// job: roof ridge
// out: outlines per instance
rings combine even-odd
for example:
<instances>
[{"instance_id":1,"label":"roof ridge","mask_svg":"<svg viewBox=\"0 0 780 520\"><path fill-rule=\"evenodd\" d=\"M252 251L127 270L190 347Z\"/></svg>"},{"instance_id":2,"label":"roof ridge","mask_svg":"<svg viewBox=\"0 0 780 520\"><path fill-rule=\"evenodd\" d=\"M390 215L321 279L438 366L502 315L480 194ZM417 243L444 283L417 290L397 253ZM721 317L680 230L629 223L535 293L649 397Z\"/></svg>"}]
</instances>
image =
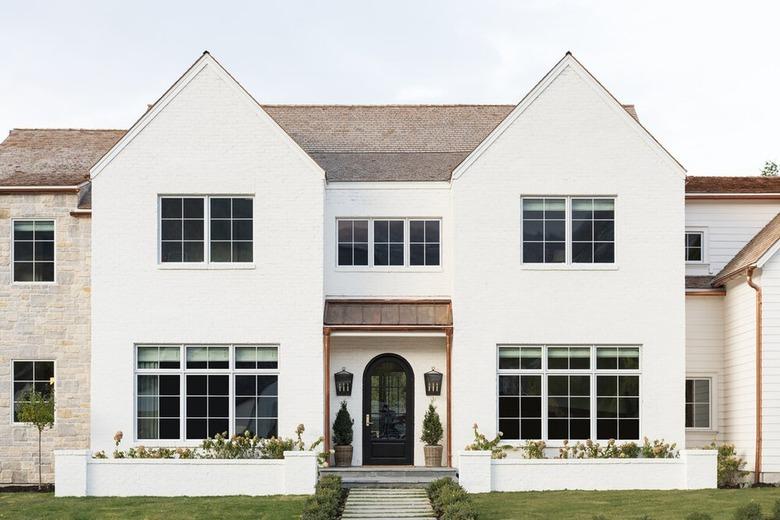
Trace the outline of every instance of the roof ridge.
<instances>
[{"instance_id":1,"label":"roof ridge","mask_svg":"<svg viewBox=\"0 0 780 520\"><path fill-rule=\"evenodd\" d=\"M13 131L93 131L98 132L115 131L119 131L126 132L128 129L110 128L88 128L66 127L15 127L10 130Z\"/></svg>"},{"instance_id":2,"label":"roof ridge","mask_svg":"<svg viewBox=\"0 0 780 520\"><path fill-rule=\"evenodd\" d=\"M304 108L311 107L360 107L371 108L400 107L405 108L434 107L438 108L445 107L512 107L517 105L510 103L443 103L439 104L433 103L357 103L353 104L347 103L302 103L298 104L294 103L261 103L261 107L300 107Z\"/></svg>"}]
</instances>

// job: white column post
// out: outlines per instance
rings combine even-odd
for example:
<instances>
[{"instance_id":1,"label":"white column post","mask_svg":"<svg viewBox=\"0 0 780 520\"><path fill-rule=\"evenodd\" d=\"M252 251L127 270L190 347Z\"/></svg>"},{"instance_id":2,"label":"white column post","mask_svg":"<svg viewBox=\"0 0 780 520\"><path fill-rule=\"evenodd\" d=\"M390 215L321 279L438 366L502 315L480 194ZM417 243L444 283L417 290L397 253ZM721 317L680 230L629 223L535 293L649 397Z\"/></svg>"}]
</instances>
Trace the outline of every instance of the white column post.
<instances>
[{"instance_id":1,"label":"white column post","mask_svg":"<svg viewBox=\"0 0 780 520\"><path fill-rule=\"evenodd\" d=\"M684 476L683 489L710 489L717 488L717 450L701 449L695 450L680 450L680 458L684 466Z\"/></svg>"},{"instance_id":2,"label":"white column post","mask_svg":"<svg viewBox=\"0 0 780 520\"><path fill-rule=\"evenodd\" d=\"M313 494L318 477L317 453L312 451L284 451L284 462L285 494Z\"/></svg>"},{"instance_id":3,"label":"white column post","mask_svg":"<svg viewBox=\"0 0 780 520\"><path fill-rule=\"evenodd\" d=\"M88 463L91 457L89 450L54 450L55 466L55 496L65 496L82 497L87 495Z\"/></svg>"},{"instance_id":4,"label":"white column post","mask_svg":"<svg viewBox=\"0 0 780 520\"><path fill-rule=\"evenodd\" d=\"M491 463L491 451L460 451L458 455L458 480L461 486L469 493L483 493L490 492L492 486Z\"/></svg>"}]
</instances>

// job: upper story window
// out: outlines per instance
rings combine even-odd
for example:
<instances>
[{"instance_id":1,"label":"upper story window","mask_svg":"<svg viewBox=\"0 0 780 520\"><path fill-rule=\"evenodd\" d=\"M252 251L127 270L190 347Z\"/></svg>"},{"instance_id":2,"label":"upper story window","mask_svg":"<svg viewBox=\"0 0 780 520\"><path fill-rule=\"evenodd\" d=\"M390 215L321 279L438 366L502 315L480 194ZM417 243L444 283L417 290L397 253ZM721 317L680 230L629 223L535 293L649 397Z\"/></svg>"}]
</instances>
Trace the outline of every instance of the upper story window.
<instances>
[{"instance_id":1,"label":"upper story window","mask_svg":"<svg viewBox=\"0 0 780 520\"><path fill-rule=\"evenodd\" d=\"M694 262L698 263L703 261L703 231L686 231L685 236L685 262Z\"/></svg>"},{"instance_id":2,"label":"upper story window","mask_svg":"<svg viewBox=\"0 0 780 520\"><path fill-rule=\"evenodd\" d=\"M165 196L160 198L160 263L167 263L244 263L253 261L253 199L249 197L200 196L196 197L174 196Z\"/></svg>"},{"instance_id":3,"label":"upper story window","mask_svg":"<svg viewBox=\"0 0 780 520\"><path fill-rule=\"evenodd\" d=\"M392 219L337 219L337 266L342 267L427 267L441 265L441 221L437 219L409 219L396 218Z\"/></svg>"},{"instance_id":4,"label":"upper story window","mask_svg":"<svg viewBox=\"0 0 780 520\"><path fill-rule=\"evenodd\" d=\"M55 225L53 220L14 220L12 230L13 252L12 257L13 282L55 282Z\"/></svg>"},{"instance_id":5,"label":"upper story window","mask_svg":"<svg viewBox=\"0 0 780 520\"><path fill-rule=\"evenodd\" d=\"M529 264L612 264L615 260L615 200L610 198L554 197L531 197L522 199L522 262Z\"/></svg>"}]
</instances>

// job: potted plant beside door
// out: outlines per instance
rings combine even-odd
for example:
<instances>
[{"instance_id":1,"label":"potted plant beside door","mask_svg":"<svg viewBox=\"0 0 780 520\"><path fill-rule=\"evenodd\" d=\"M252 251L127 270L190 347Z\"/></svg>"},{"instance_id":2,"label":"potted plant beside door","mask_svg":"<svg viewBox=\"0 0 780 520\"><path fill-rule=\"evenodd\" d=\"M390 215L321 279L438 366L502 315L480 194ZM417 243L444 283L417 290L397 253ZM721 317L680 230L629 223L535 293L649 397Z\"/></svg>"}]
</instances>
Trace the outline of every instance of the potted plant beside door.
<instances>
[{"instance_id":1,"label":"potted plant beside door","mask_svg":"<svg viewBox=\"0 0 780 520\"><path fill-rule=\"evenodd\" d=\"M433 403L430 403L423 420L421 440L425 443L424 450L425 465L428 467L441 467L443 448L440 442L443 435L443 430L439 415Z\"/></svg>"},{"instance_id":2,"label":"potted plant beside door","mask_svg":"<svg viewBox=\"0 0 780 520\"><path fill-rule=\"evenodd\" d=\"M335 463L337 467L346 467L351 466L353 452L353 448L351 444L353 439L353 429L354 421L351 417L348 410L346 401L342 401L341 405L333 425L333 437L335 448Z\"/></svg>"}]
</instances>

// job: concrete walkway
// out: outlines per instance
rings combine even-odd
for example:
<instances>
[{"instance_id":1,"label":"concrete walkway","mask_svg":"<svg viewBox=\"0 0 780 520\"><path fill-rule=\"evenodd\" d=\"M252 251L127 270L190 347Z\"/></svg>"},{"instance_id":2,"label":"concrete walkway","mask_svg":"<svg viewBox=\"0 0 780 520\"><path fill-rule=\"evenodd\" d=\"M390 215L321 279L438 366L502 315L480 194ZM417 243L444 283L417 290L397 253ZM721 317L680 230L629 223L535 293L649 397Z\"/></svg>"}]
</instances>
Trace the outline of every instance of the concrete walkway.
<instances>
[{"instance_id":1,"label":"concrete walkway","mask_svg":"<svg viewBox=\"0 0 780 520\"><path fill-rule=\"evenodd\" d=\"M377 520L408 519L417 519L421 518L436 519L425 489L403 488L352 488L349 492L342 517L344 520L351 519Z\"/></svg>"}]
</instances>

